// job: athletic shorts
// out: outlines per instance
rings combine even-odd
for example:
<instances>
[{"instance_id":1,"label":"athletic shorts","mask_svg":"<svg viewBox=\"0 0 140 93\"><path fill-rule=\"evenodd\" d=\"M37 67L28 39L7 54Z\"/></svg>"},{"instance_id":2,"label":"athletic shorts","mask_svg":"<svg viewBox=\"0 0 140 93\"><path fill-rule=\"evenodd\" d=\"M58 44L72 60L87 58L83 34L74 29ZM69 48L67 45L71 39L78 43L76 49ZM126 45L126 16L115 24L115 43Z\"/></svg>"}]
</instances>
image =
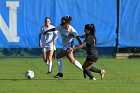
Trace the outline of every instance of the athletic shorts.
<instances>
[{"instance_id":1,"label":"athletic shorts","mask_svg":"<svg viewBox=\"0 0 140 93\"><path fill-rule=\"evenodd\" d=\"M88 55L86 58L86 61L95 62L97 61L98 57L96 57L92 55Z\"/></svg>"},{"instance_id":2,"label":"athletic shorts","mask_svg":"<svg viewBox=\"0 0 140 93\"><path fill-rule=\"evenodd\" d=\"M98 60L98 52L94 50L92 51L91 49L90 53L87 53L86 61L95 62Z\"/></svg>"},{"instance_id":3,"label":"athletic shorts","mask_svg":"<svg viewBox=\"0 0 140 93\"><path fill-rule=\"evenodd\" d=\"M69 48L74 46L73 45L70 41L66 46L63 47L63 50L67 52L74 52L72 51L74 50L70 51Z\"/></svg>"},{"instance_id":4,"label":"athletic shorts","mask_svg":"<svg viewBox=\"0 0 140 93\"><path fill-rule=\"evenodd\" d=\"M42 52L47 52L51 50L56 50L56 49L55 45L51 46L48 46L42 47Z\"/></svg>"}]
</instances>

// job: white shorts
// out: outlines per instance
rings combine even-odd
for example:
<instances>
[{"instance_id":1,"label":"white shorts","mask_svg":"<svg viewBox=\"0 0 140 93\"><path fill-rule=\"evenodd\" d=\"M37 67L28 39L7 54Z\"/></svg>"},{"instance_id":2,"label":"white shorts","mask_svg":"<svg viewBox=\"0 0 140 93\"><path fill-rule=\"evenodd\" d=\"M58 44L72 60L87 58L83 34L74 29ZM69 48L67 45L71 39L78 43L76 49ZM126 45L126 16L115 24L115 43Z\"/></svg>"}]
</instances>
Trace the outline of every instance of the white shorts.
<instances>
[{"instance_id":1,"label":"white shorts","mask_svg":"<svg viewBox=\"0 0 140 93\"><path fill-rule=\"evenodd\" d=\"M70 51L69 48L72 47L72 45L70 41L66 46L63 47L63 50L67 52L72 52L74 50Z\"/></svg>"},{"instance_id":2,"label":"white shorts","mask_svg":"<svg viewBox=\"0 0 140 93\"><path fill-rule=\"evenodd\" d=\"M42 52L47 52L51 50L56 50L56 49L55 45L51 46L42 47Z\"/></svg>"}]
</instances>

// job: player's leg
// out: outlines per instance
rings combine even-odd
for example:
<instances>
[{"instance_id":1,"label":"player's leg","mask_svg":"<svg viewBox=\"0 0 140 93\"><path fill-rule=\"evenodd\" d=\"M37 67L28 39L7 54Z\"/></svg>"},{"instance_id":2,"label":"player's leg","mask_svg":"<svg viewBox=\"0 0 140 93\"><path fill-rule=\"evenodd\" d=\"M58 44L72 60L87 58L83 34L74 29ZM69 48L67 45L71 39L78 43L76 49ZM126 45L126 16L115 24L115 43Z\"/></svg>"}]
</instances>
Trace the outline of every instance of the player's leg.
<instances>
[{"instance_id":1,"label":"player's leg","mask_svg":"<svg viewBox=\"0 0 140 93\"><path fill-rule=\"evenodd\" d=\"M63 77L62 68L62 62L61 58L65 56L67 52L66 53L63 49L61 52L57 54L56 59L57 57L58 69L58 74L53 77L56 78Z\"/></svg>"},{"instance_id":2,"label":"player's leg","mask_svg":"<svg viewBox=\"0 0 140 93\"><path fill-rule=\"evenodd\" d=\"M47 64L48 64L47 56L46 52L46 48L42 48L43 58L44 63Z\"/></svg>"},{"instance_id":3,"label":"player's leg","mask_svg":"<svg viewBox=\"0 0 140 93\"><path fill-rule=\"evenodd\" d=\"M49 75L52 71L52 65L53 63L52 58L54 51L55 50L50 50L47 52L48 58L47 59L49 60L48 67L48 73Z\"/></svg>"},{"instance_id":4,"label":"player's leg","mask_svg":"<svg viewBox=\"0 0 140 93\"><path fill-rule=\"evenodd\" d=\"M90 71L97 73L99 73L101 77L102 80L104 78L105 70L101 70L92 66L91 65Z\"/></svg>"},{"instance_id":5,"label":"player's leg","mask_svg":"<svg viewBox=\"0 0 140 93\"><path fill-rule=\"evenodd\" d=\"M56 51L55 45L52 44L54 43L50 44L50 46L48 48L47 55L48 55L47 59L49 60L48 69L48 73L49 75L52 71L53 60L52 59L54 52L55 49Z\"/></svg>"},{"instance_id":6,"label":"player's leg","mask_svg":"<svg viewBox=\"0 0 140 93\"><path fill-rule=\"evenodd\" d=\"M67 57L71 63L72 63L81 70L83 70L81 63L79 61L75 60L73 53L74 52L68 52L67 55Z\"/></svg>"},{"instance_id":7,"label":"player's leg","mask_svg":"<svg viewBox=\"0 0 140 93\"><path fill-rule=\"evenodd\" d=\"M101 80L104 76L105 72L105 70L101 70L92 66L90 67L90 71L97 73L99 73L101 77ZM87 59L85 60L92 62L93 63L97 62L98 58L98 55L95 53L96 54L87 56Z\"/></svg>"},{"instance_id":8,"label":"player's leg","mask_svg":"<svg viewBox=\"0 0 140 93\"><path fill-rule=\"evenodd\" d=\"M82 67L83 67L84 73L84 74L88 75L91 80L96 80L96 79L93 75L90 70L91 66L93 63L89 62L90 61L85 61ZM84 75L84 77L85 77L85 76Z\"/></svg>"},{"instance_id":9,"label":"player's leg","mask_svg":"<svg viewBox=\"0 0 140 93\"><path fill-rule=\"evenodd\" d=\"M93 63L97 62L98 59L98 55L94 55L96 54L92 55L88 55L86 60L92 62ZM97 73L101 73L101 70L92 66L90 67L90 71Z\"/></svg>"}]
</instances>

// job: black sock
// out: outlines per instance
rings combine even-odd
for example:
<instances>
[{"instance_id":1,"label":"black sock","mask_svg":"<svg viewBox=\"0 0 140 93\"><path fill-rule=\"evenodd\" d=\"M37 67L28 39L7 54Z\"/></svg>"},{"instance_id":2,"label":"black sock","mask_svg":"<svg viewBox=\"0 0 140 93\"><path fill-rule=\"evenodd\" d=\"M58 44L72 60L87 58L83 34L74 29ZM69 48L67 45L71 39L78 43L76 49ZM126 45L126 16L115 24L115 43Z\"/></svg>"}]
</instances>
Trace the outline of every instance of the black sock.
<instances>
[{"instance_id":1,"label":"black sock","mask_svg":"<svg viewBox=\"0 0 140 93\"><path fill-rule=\"evenodd\" d=\"M88 68L83 68L85 74L86 73L90 78L91 79L94 77Z\"/></svg>"},{"instance_id":2,"label":"black sock","mask_svg":"<svg viewBox=\"0 0 140 93\"><path fill-rule=\"evenodd\" d=\"M90 71L97 73L101 73L101 70L92 66L91 65Z\"/></svg>"},{"instance_id":3,"label":"black sock","mask_svg":"<svg viewBox=\"0 0 140 93\"><path fill-rule=\"evenodd\" d=\"M86 78L86 74L84 70L83 72L84 78Z\"/></svg>"}]
</instances>

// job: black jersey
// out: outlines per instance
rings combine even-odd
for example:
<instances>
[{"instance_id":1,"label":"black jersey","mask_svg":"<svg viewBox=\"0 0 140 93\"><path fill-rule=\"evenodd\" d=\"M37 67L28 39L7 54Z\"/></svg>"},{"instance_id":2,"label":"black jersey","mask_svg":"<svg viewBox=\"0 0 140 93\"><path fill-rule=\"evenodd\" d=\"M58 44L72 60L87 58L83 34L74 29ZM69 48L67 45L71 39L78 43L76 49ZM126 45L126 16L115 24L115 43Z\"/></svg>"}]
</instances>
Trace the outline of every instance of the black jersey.
<instances>
[{"instance_id":1,"label":"black jersey","mask_svg":"<svg viewBox=\"0 0 140 93\"><path fill-rule=\"evenodd\" d=\"M86 42L86 49L88 50L96 48L95 47L95 42L96 44L95 39L95 37L91 36L93 35L87 34L86 33L84 42Z\"/></svg>"},{"instance_id":2,"label":"black jersey","mask_svg":"<svg viewBox=\"0 0 140 93\"><path fill-rule=\"evenodd\" d=\"M95 46L96 40L95 42L95 37L91 36L93 35L87 34L86 33L84 42L86 42L86 45L87 57L86 59L87 61L96 62L96 61L98 58L98 53Z\"/></svg>"}]
</instances>

